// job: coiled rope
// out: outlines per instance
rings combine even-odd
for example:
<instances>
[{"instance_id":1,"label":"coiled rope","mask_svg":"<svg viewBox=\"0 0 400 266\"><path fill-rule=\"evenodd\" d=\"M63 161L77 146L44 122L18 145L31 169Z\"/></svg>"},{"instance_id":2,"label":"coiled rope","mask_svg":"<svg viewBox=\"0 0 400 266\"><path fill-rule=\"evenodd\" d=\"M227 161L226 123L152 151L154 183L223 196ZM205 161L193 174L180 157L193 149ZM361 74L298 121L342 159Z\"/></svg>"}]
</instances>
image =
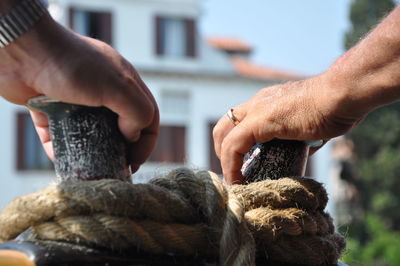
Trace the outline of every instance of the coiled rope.
<instances>
[{"instance_id":1,"label":"coiled rope","mask_svg":"<svg viewBox=\"0 0 400 266\"><path fill-rule=\"evenodd\" d=\"M178 255L219 257L220 265L254 265L256 256L265 256L274 261L312 265L335 264L345 246L344 237L335 233L331 217L323 211L328 200L326 192L321 184L309 178L284 178L277 180L267 180L246 185L224 186L215 174L204 171L196 173L185 168L174 170L164 177L153 178L148 184L132 184L116 180L108 180L77 182L64 182L52 185L36 193L20 197L11 202L0 215L0 241L9 241L30 227L39 239L60 240L103 247L113 250L121 250L138 249L155 254L173 253Z\"/></svg>"}]
</instances>

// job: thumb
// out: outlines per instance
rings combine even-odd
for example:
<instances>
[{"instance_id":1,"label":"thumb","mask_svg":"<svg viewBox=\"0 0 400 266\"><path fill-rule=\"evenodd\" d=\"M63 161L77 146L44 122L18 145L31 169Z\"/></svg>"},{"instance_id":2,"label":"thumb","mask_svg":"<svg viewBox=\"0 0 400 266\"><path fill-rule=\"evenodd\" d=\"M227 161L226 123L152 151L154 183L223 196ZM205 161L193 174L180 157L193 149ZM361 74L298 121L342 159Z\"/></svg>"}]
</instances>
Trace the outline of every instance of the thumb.
<instances>
[{"instance_id":1,"label":"thumb","mask_svg":"<svg viewBox=\"0 0 400 266\"><path fill-rule=\"evenodd\" d=\"M244 120L229 132L229 133L224 139L222 143L221 150L221 163L223 171L225 182L229 184L235 184L243 182L243 177L241 173L241 169L243 162L243 158L246 153L249 152L252 147L256 142L254 135L251 129L252 128L248 121L249 120Z\"/></svg>"},{"instance_id":2,"label":"thumb","mask_svg":"<svg viewBox=\"0 0 400 266\"><path fill-rule=\"evenodd\" d=\"M37 133L45 151L48 157L54 162L55 158L51 140L50 135L48 120L47 116L44 114L40 112L32 110L30 110L30 114L35 127Z\"/></svg>"}]
</instances>

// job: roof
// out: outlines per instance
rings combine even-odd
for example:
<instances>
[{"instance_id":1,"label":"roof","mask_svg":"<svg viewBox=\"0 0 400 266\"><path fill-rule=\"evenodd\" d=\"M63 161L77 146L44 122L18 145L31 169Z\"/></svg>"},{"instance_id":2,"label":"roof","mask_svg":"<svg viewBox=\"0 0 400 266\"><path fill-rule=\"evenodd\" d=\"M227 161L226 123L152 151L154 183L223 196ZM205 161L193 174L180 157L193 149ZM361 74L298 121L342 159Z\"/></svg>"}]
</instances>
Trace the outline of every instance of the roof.
<instances>
[{"instance_id":1,"label":"roof","mask_svg":"<svg viewBox=\"0 0 400 266\"><path fill-rule=\"evenodd\" d=\"M256 64L252 62L248 59L243 57L235 56L231 58L235 71L237 75L249 78L263 79L268 80L288 80L299 79L304 78L300 75L296 74L286 71L276 69Z\"/></svg>"},{"instance_id":2,"label":"roof","mask_svg":"<svg viewBox=\"0 0 400 266\"><path fill-rule=\"evenodd\" d=\"M247 43L239 38L225 37L211 37L207 39L208 44L217 49L227 52L230 57L236 75L243 77L252 79L267 80L289 80L298 79L302 78L302 76L288 71L280 70L261 65L256 64L252 62L247 56L252 51L252 47Z\"/></svg>"},{"instance_id":3,"label":"roof","mask_svg":"<svg viewBox=\"0 0 400 266\"><path fill-rule=\"evenodd\" d=\"M252 51L252 47L244 41L240 39L236 38L228 37L211 37L207 39L208 44L215 48L227 51L232 51L236 52L249 53Z\"/></svg>"}]
</instances>

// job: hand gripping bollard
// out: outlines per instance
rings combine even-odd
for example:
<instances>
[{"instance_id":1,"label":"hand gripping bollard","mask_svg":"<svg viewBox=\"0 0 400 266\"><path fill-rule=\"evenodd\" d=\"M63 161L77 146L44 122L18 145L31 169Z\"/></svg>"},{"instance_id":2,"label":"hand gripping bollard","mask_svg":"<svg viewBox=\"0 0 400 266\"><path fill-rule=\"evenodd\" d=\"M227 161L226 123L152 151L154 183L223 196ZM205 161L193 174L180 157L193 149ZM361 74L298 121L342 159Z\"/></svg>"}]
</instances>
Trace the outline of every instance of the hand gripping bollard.
<instances>
[{"instance_id":1,"label":"hand gripping bollard","mask_svg":"<svg viewBox=\"0 0 400 266\"><path fill-rule=\"evenodd\" d=\"M117 122L118 115L104 107L91 107L61 102L44 96L40 96L28 100L28 107L43 112L48 116L51 136L55 158L55 172L60 181L66 182L73 181L84 182L88 180L115 179L130 182L131 176L127 161L127 144L119 130ZM204 265L203 260L196 258L179 257L171 255L159 256L133 250L128 254L116 253L108 250L58 241L37 240L28 229L13 241L0 244L0 265L14 266L94 266L101 265L114 266L157 265L161 266L176 265Z\"/></svg>"},{"instance_id":2,"label":"hand gripping bollard","mask_svg":"<svg viewBox=\"0 0 400 266\"><path fill-rule=\"evenodd\" d=\"M126 181L130 180L130 173L127 161L127 145L121 133L119 132L117 122L117 115L105 107L91 107L65 103L51 99L45 96L40 96L28 100L28 106L44 113L48 116L50 131L55 158L55 169L57 177L63 180L75 180L118 179Z\"/></svg>"}]
</instances>

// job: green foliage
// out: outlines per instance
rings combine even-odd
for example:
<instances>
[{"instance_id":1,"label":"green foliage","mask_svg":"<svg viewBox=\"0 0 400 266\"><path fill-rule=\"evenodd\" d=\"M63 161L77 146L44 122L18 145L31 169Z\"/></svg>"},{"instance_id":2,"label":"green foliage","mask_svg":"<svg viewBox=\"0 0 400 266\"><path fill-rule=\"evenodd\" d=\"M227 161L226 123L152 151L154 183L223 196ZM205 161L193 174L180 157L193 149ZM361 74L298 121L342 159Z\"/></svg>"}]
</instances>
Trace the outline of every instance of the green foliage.
<instances>
[{"instance_id":1,"label":"green foliage","mask_svg":"<svg viewBox=\"0 0 400 266\"><path fill-rule=\"evenodd\" d=\"M366 209L379 216L394 230L400 230L400 195L398 191L400 187L400 103L396 103L376 110L372 113L356 128L351 132L350 136L355 145L355 153L357 157L358 167L363 185L362 193L363 205Z\"/></svg>"},{"instance_id":2,"label":"green foliage","mask_svg":"<svg viewBox=\"0 0 400 266\"><path fill-rule=\"evenodd\" d=\"M345 179L357 186L361 207L368 216L355 218L348 228L348 251L343 257L343 261L353 266L358 265L400 265L400 151L400 103L383 107L369 114L364 121L349 134L354 143L356 159L356 170L348 171L351 175ZM345 46L347 50L354 45L384 17L395 5L394 0L353 0L350 15L352 26L345 36Z\"/></svg>"},{"instance_id":3,"label":"green foliage","mask_svg":"<svg viewBox=\"0 0 400 266\"><path fill-rule=\"evenodd\" d=\"M375 26L384 15L395 6L394 2L391 0L356 0L352 2L350 14L350 18L352 23L352 27L350 31L346 33L345 38L345 48L348 49L355 45L373 26Z\"/></svg>"},{"instance_id":4,"label":"green foliage","mask_svg":"<svg viewBox=\"0 0 400 266\"><path fill-rule=\"evenodd\" d=\"M364 244L361 244L359 240L350 237L347 241L347 253L342 257L342 261L352 266L357 265L395 266L400 265L400 233L393 232L387 228L380 218L380 217L372 215L368 215L365 220L367 230L370 240Z\"/></svg>"},{"instance_id":5,"label":"green foliage","mask_svg":"<svg viewBox=\"0 0 400 266\"><path fill-rule=\"evenodd\" d=\"M400 122L400 104L396 103L376 110L369 114L365 120L353 131L352 135L356 145L356 152L359 159L364 159L374 157L380 151L382 147L387 147L400 148L400 127L396 127Z\"/></svg>"}]
</instances>

